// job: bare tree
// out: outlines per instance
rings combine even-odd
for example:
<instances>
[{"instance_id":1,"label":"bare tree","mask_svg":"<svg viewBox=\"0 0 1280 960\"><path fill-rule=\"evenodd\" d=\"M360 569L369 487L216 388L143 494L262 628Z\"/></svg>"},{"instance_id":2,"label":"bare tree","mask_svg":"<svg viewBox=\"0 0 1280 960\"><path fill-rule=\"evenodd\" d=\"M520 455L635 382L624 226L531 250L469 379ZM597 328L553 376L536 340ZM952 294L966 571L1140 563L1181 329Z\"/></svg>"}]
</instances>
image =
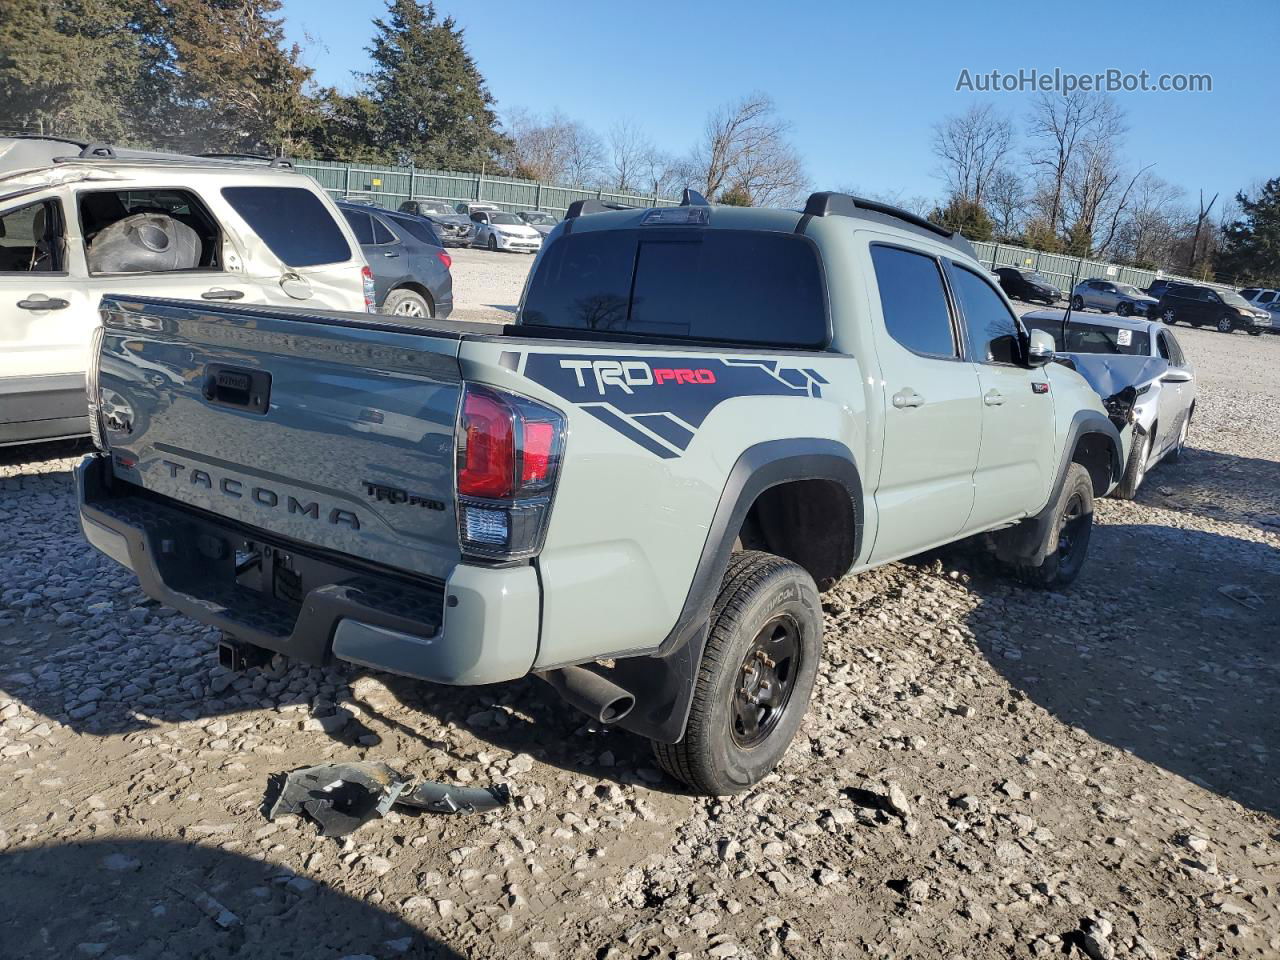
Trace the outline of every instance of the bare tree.
<instances>
[{"instance_id":1,"label":"bare tree","mask_svg":"<svg viewBox=\"0 0 1280 960\"><path fill-rule=\"evenodd\" d=\"M961 114L948 117L934 126L932 150L941 163L940 174L947 184L949 193L962 201L983 204L990 181L1002 165L1011 148L1013 133L1012 121L998 113L988 104L974 104Z\"/></svg>"},{"instance_id":2,"label":"bare tree","mask_svg":"<svg viewBox=\"0 0 1280 960\"><path fill-rule=\"evenodd\" d=\"M1117 142L1124 132L1123 113L1112 99L1102 95L1078 92L1062 95L1044 93L1038 97L1028 119L1028 135L1032 142L1028 159L1042 181L1037 195L1044 207L1040 211L1052 230L1057 230L1063 221L1063 203L1069 175L1078 158L1078 151L1084 143L1092 143L1096 152L1099 144Z\"/></svg>"},{"instance_id":3,"label":"bare tree","mask_svg":"<svg viewBox=\"0 0 1280 960\"><path fill-rule=\"evenodd\" d=\"M1189 220L1181 204L1184 190L1147 171L1139 174L1133 187L1131 200L1120 221L1113 249L1116 256L1141 266L1172 262L1172 248Z\"/></svg>"},{"instance_id":4,"label":"bare tree","mask_svg":"<svg viewBox=\"0 0 1280 960\"><path fill-rule=\"evenodd\" d=\"M581 184L589 184L598 181L604 161L604 148L600 137L589 128L557 111L546 117L517 109L507 114L505 126L512 141L512 171L515 175L545 182Z\"/></svg>"},{"instance_id":5,"label":"bare tree","mask_svg":"<svg viewBox=\"0 0 1280 960\"><path fill-rule=\"evenodd\" d=\"M1029 200L1023 180L1009 167L1001 166L991 175L984 193L984 203L992 219L997 240L1010 241L1019 234L1025 222Z\"/></svg>"},{"instance_id":6,"label":"bare tree","mask_svg":"<svg viewBox=\"0 0 1280 960\"><path fill-rule=\"evenodd\" d=\"M697 182L710 200L731 188L743 192L755 206L782 203L795 199L806 183L802 161L787 139L790 125L777 116L773 101L765 94L757 92L738 100L718 107L707 119L703 139L694 149L691 164L697 172Z\"/></svg>"},{"instance_id":7,"label":"bare tree","mask_svg":"<svg viewBox=\"0 0 1280 960\"><path fill-rule=\"evenodd\" d=\"M608 160L608 174L611 186L620 191L646 189L652 157L656 154L656 150L646 134L632 120L624 119L614 124L609 131L607 140Z\"/></svg>"},{"instance_id":8,"label":"bare tree","mask_svg":"<svg viewBox=\"0 0 1280 960\"><path fill-rule=\"evenodd\" d=\"M1188 273L1194 271L1200 255L1200 246L1201 236L1205 229L1205 223L1219 195L1215 193L1206 207L1204 200L1204 192L1201 188L1199 192L1199 202L1195 225L1195 229L1187 262Z\"/></svg>"}]
</instances>

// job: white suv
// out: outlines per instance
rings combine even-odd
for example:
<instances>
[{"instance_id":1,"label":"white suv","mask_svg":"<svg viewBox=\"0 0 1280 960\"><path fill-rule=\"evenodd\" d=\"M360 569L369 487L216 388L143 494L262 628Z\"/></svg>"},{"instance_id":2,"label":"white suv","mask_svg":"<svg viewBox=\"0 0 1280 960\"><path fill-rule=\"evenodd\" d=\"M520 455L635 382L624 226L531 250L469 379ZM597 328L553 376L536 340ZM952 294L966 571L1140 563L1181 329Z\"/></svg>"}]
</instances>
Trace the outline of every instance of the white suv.
<instances>
[{"instance_id":1,"label":"white suv","mask_svg":"<svg viewBox=\"0 0 1280 960\"><path fill-rule=\"evenodd\" d=\"M41 138L0 138L0 445L87 434L84 372L103 294L143 295L218 302L262 303L354 311L367 311L373 281L352 231L320 186L285 163L147 153Z\"/></svg>"}]
</instances>

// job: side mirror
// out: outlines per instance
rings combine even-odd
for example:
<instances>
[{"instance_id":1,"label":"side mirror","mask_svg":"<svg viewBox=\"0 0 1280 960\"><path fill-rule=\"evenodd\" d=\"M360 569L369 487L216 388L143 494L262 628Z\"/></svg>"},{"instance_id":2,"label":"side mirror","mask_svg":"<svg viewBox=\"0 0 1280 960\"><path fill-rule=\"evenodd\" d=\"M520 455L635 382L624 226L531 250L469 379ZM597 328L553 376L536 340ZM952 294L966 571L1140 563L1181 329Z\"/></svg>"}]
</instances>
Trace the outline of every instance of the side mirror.
<instances>
[{"instance_id":1,"label":"side mirror","mask_svg":"<svg viewBox=\"0 0 1280 960\"><path fill-rule=\"evenodd\" d=\"M1033 368L1044 366L1053 360L1056 353L1055 341L1051 335L1045 331L1033 328L1029 333L1027 356L1027 366Z\"/></svg>"},{"instance_id":2,"label":"side mirror","mask_svg":"<svg viewBox=\"0 0 1280 960\"><path fill-rule=\"evenodd\" d=\"M1193 379L1193 375L1185 369L1171 368L1161 377L1162 382L1177 383L1182 383L1189 382Z\"/></svg>"}]
</instances>

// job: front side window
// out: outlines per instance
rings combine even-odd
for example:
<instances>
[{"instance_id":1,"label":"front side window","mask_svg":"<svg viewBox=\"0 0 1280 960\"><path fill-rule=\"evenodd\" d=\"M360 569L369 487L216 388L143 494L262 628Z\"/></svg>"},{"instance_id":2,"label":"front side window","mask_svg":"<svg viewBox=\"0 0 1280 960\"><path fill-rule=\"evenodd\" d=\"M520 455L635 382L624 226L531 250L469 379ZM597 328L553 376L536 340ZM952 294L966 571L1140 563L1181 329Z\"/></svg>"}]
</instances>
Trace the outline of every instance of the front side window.
<instances>
[{"instance_id":1,"label":"front side window","mask_svg":"<svg viewBox=\"0 0 1280 960\"><path fill-rule=\"evenodd\" d=\"M936 260L930 256L887 246L873 245L871 251L884 322L888 333L897 342L913 352L931 356L951 358L958 356L943 282Z\"/></svg>"},{"instance_id":2,"label":"front side window","mask_svg":"<svg viewBox=\"0 0 1280 960\"><path fill-rule=\"evenodd\" d=\"M64 271L64 238L60 204L53 199L26 205L0 214L0 273L51 273Z\"/></svg>"},{"instance_id":3,"label":"front side window","mask_svg":"<svg viewBox=\"0 0 1280 960\"><path fill-rule=\"evenodd\" d=\"M1178 342L1172 333L1166 331L1163 335L1167 338L1171 361L1174 366L1184 367L1187 362L1184 354Z\"/></svg>"},{"instance_id":4,"label":"front side window","mask_svg":"<svg viewBox=\"0 0 1280 960\"><path fill-rule=\"evenodd\" d=\"M1260 304L1269 304L1276 298L1276 291L1269 291L1264 292L1258 297L1257 302Z\"/></svg>"},{"instance_id":5,"label":"front side window","mask_svg":"<svg viewBox=\"0 0 1280 960\"><path fill-rule=\"evenodd\" d=\"M951 262L948 267L954 291L959 302L971 349L979 362L1016 363L1020 355L1020 331L1016 318L991 286L981 277L967 268Z\"/></svg>"},{"instance_id":6,"label":"front side window","mask_svg":"<svg viewBox=\"0 0 1280 960\"><path fill-rule=\"evenodd\" d=\"M352 252L338 225L323 202L310 190L298 187L245 186L222 188L222 196L253 231L258 235L277 258L289 267L304 267L345 262L351 259Z\"/></svg>"}]
</instances>

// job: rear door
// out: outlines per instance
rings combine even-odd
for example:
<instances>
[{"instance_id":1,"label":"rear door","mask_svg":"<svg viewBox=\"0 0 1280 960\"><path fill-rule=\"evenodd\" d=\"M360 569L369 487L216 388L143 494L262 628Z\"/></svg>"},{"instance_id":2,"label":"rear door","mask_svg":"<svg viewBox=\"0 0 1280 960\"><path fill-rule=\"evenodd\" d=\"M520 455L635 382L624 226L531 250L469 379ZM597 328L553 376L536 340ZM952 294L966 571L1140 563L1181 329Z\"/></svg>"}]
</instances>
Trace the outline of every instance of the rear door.
<instances>
[{"instance_id":1,"label":"rear door","mask_svg":"<svg viewBox=\"0 0 1280 960\"><path fill-rule=\"evenodd\" d=\"M955 538L960 532L973 505L973 474L977 464L982 412L977 372L963 357L949 307L940 262L929 254L888 244L872 243L870 250L878 294L879 320L872 325L884 380L885 428L881 469L875 496L880 521L870 560L877 562L904 556Z\"/></svg>"},{"instance_id":2,"label":"rear door","mask_svg":"<svg viewBox=\"0 0 1280 960\"><path fill-rule=\"evenodd\" d=\"M962 317L968 356L979 379L982 401L981 441L974 477L974 502L966 529L977 531L1041 509L1046 499L1054 466L1054 409L1046 372L1021 366L1022 339L1018 321L998 293L981 275L963 265L947 261L948 277Z\"/></svg>"},{"instance_id":3,"label":"rear door","mask_svg":"<svg viewBox=\"0 0 1280 960\"><path fill-rule=\"evenodd\" d=\"M460 557L454 501L454 427L462 389L457 356L460 340L442 333L386 324L362 314L316 316L312 311L172 303L136 299L108 301L98 385L118 424L107 433L116 475L155 493L290 540L444 580Z\"/></svg>"}]
</instances>

